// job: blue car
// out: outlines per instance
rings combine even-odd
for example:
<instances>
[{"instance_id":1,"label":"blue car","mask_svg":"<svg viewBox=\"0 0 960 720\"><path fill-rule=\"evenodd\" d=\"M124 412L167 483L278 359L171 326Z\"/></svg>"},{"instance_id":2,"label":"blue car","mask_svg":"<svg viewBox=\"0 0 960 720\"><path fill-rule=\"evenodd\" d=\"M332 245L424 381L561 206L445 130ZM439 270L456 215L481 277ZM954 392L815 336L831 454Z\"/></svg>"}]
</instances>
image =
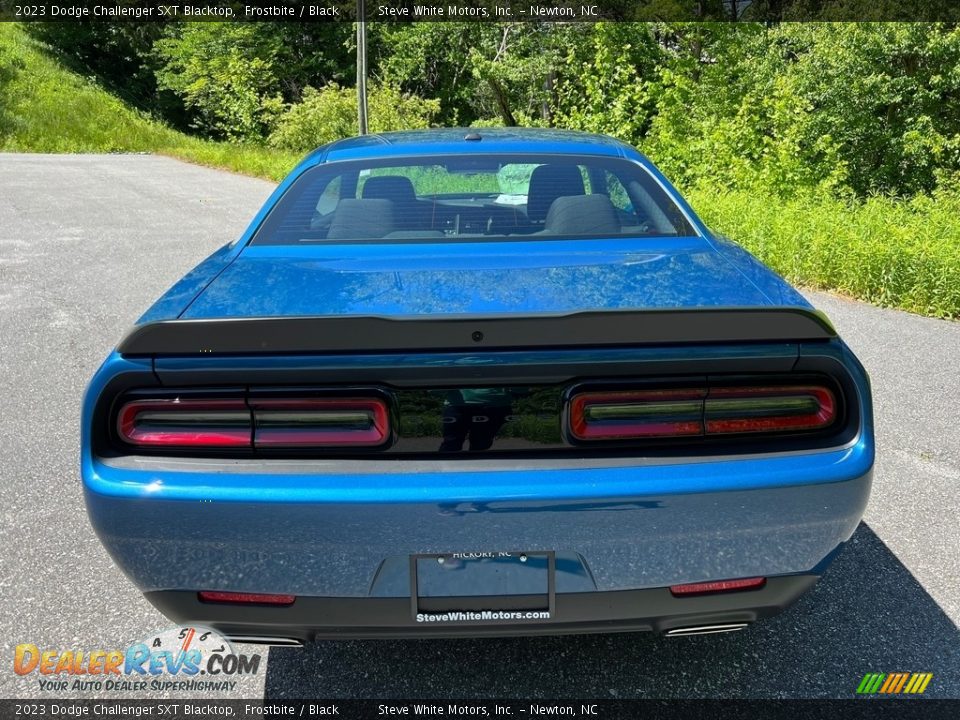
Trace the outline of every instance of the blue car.
<instances>
[{"instance_id":1,"label":"blue car","mask_svg":"<svg viewBox=\"0 0 960 720\"><path fill-rule=\"evenodd\" d=\"M279 186L239 239L215 252L164 294L120 342L91 380L82 410L82 477L91 524L117 564L155 606L175 622L209 625L233 640L294 645L319 638L514 635L645 630L675 636L737 630L786 608L814 584L856 528L868 499L875 450L867 373L827 320L787 283L741 248L711 233L665 178L638 151L609 137L551 130L443 129L371 135L325 145L306 157Z\"/></svg>"}]
</instances>

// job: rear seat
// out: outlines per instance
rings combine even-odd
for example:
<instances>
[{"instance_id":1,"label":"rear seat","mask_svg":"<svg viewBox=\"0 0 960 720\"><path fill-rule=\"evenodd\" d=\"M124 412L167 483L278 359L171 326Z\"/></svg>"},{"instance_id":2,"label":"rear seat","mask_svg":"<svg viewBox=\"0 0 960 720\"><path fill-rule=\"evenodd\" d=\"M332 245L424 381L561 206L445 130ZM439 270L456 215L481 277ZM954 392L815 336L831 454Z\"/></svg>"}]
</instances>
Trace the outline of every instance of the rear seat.
<instances>
[{"instance_id":1,"label":"rear seat","mask_svg":"<svg viewBox=\"0 0 960 720\"><path fill-rule=\"evenodd\" d=\"M526 209L527 217L532 224L539 226L544 225L549 209L558 197L583 195L585 191L583 179L579 168L574 165L554 165L548 164L536 167L530 176Z\"/></svg>"},{"instance_id":2,"label":"rear seat","mask_svg":"<svg viewBox=\"0 0 960 720\"><path fill-rule=\"evenodd\" d=\"M328 239L359 239L382 238L396 229L394 225L394 203L385 199L348 199L341 199L334 213L327 236Z\"/></svg>"},{"instance_id":3,"label":"rear seat","mask_svg":"<svg viewBox=\"0 0 960 720\"><path fill-rule=\"evenodd\" d=\"M417 198L414 187L409 178L402 176L375 176L367 179L363 186L362 195L363 199L379 199L388 200L394 203L394 215L395 229L399 231L412 230L428 230L431 224L432 203L421 201Z\"/></svg>"},{"instance_id":4,"label":"rear seat","mask_svg":"<svg viewBox=\"0 0 960 720\"><path fill-rule=\"evenodd\" d=\"M558 197L552 202L546 216L543 229L539 234L544 234L565 236L570 235L619 235L622 230L615 208L607 196L599 194Z\"/></svg>"}]
</instances>

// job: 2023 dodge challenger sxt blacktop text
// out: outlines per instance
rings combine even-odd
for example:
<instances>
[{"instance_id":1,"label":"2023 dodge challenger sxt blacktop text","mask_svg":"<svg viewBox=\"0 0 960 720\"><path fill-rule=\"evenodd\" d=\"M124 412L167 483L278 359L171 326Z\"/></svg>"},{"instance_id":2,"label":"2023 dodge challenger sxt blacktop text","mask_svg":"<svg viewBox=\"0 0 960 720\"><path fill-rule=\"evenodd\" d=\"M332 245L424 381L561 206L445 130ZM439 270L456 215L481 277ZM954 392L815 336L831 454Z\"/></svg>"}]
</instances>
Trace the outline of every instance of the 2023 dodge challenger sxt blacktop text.
<instances>
[{"instance_id":1,"label":"2023 dodge challenger sxt blacktop text","mask_svg":"<svg viewBox=\"0 0 960 720\"><path fill-rule=\"evenodd\" d=\"M675 635L738 629L785 608L815 582L856 527L868 498L874 454L869 382L863 368L827 321L784 281L739 247L712 234L650 162L630 147L606 137L557 131L483 129L390 133L334 142L310 154L277 189L242 237L213 254L163 295L125 337L92 379L83 409L82 476L90 519L110 555L153 604L175 621L205 624L232 638L292 644L320 637L487 635L649 630Z\"/></svg>"}]
</instances>

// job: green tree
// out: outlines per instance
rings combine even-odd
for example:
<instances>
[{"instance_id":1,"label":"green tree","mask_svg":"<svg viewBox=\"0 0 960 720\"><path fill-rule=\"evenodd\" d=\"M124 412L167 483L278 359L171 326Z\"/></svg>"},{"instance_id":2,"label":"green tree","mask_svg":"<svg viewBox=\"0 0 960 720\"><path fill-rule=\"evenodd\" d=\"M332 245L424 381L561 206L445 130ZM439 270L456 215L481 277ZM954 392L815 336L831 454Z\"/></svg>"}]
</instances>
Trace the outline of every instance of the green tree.
<instances>
[{"instance_id":1,"label":"green tree","mask_svg":"<svg viewBox=\"0 0 960 720\"><path fill-rule=\"evenodd\" d=\"M957 173L960 147L960 32L953 26L922 24L787 24L767 29L759 25L707 26L698 62L688 53L677 54L662 67L663 86L649 137L636 139L676 178L687 184L705 183L735 188L757 184L788 193L806 187L865 195L876 192L909 195L934 189L940 177Z\"/></svg>"},{"instance_id":2,"label":"green tree","mask_svg":"<svg viewBox=\"0 0 960 720\"><path fill-rule=\"evenodd\" d=\"M355 89L331 84L318 90L309 87L304 90L302 102L289 106L277 120L276 128L269 138L269 145L293 150L304 151L335 140L355 135L357 123L357 99ZM371 133L403 129L427 128L440 109L440 102L402 93L396 88L383 85L374 85L369 88L368 101Z\"/></svg>"},{"instance_id":3,"label":"green tree","mask_svg":"<svg viewBox=\"0 0 960 720\"><path fill-rule=\"evenodd\" d=\"M193 125L203 134L232 139L259 140L269 133L285 103L300 101L305 88L343 80L353 75L353 60L350 50L350 26L345 23L314 24L278 23L197 22L167 25L163 38L156 41L152 50L160 62L156 74L159 85L176 93L193 114Z\"/></svg>"},{"instance_id":4,"label":"green tree","mask_svg":"<svg viewBox=\"0 0 960 720\"><path fill-rule=\"evenodd\" d=\"M223 22L175 24L168 36L157 41L155 51L163 63L157 74L158 84L178 94L195 114L195 127L205 134L232 139L258 139L269 128L281 102L279 81L275 69L281 47L274 37L260 33L255 24Z\"/></svg>"},{"instance_id":5,"label":"green tree","mask_svg":"<svg viewBox=\"0 0 960 720\"><path fill-rule=\"evenodd\" d=\"M566 42L567 51L556 73L554 100L555 124L582 130L609 134L632 142L645 137L656 112L661 83L660 70L665 61L665 49L657 42L652 25L644 23L598 23L591 26L577 39L581 42Z\"/></svg>"},{"instance_id":6,"label":"green tree","mask_svg":"<svg viewBox=\"0 0 960 720\"><path fill-rule=\"evenodd\" d=\"M443 107L440 121L445 124L469 125L479 121L506 125L551 124L555 98L556 73L570 43L581 42L588 26L577 23L500 22L424 23L414 24L386 23L376 29L375 46L379 69L385 81L421 96L441 98Z\"/></svg>"}]
</instances>

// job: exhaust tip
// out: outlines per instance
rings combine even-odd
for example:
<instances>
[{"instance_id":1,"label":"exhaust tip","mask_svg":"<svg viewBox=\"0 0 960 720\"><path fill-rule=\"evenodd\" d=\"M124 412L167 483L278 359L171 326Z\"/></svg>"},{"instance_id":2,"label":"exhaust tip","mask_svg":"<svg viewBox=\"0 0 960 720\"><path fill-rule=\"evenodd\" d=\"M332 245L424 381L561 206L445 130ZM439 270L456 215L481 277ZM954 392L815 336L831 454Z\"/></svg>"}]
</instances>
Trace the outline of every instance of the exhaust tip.
<instances>
[{"instance_id":1,"label":"exhaust tip","mask_svg":"<svg viewBox=\"0 0 960 720\"><path fill-rule=\"evenodd\" d=\"M665 632L666 637L675 637L724 633L738 631L747 627L749 623L743 622L741 623L730 623L684 627L671 629Z\"/></svg>"},{"instance_id":2,"label":"exhaust tip","mask_svg":"<svg viewBox=\"0 0 960 720\"><path fill-rule=\"evenodd\" d=\"M252 644L285 647L303 647L303 641L297 638L281 637L230 635L226 637L230 642Z\"/></svg>"}]
</instances>

